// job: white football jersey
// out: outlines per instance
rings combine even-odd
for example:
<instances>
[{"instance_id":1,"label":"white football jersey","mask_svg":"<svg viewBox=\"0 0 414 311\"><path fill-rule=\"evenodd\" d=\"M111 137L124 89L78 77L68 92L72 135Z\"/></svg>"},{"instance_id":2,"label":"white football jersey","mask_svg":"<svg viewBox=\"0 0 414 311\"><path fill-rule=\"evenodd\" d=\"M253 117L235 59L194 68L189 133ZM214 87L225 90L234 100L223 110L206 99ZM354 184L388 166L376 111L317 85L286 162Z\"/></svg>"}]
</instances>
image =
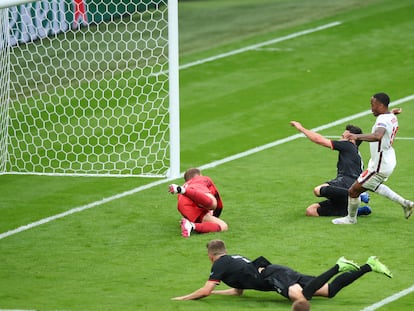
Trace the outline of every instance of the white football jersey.
<instances>
[{"instance_id":1,"label":"white football jersey","mask_svg":"<svg viewBox=\"0 0 414 311\"><path fill-rule=\"evenodd\" d=\"M372 133L374 133L376 129L380 127L385 128L386 132L380 141L370 142L370 151L371 157L368 164L368 170L378 172L388 176L392 173L396 165L396 157L394 149L392 146L395 137L398 130L398 120L396 116L390 112L386 114L382 114L378 116L374 125L372 129Z\"/></svg>"}]
</instances>

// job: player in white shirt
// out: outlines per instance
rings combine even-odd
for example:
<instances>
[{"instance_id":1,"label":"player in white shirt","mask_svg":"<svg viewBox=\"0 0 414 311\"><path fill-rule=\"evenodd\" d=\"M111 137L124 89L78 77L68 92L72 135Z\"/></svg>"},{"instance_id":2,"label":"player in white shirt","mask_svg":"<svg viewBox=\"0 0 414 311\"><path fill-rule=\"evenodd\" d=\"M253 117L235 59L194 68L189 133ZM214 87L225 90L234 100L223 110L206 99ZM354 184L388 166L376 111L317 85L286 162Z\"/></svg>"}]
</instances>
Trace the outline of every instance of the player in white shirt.
<instances>
[{"instance_id":1,"label":"player in white shirt","mask_svg":"<svg viewBox=\"0 0 414 311\"><path fill-rule=\"evenodd\" d=\"M392 146L395 136L398 130L398 120L396 116L401 110L388 111L388 107L390 100L388 95L384 93L377 93L371 97L371 110L374 116L377 117L371 134L357 134L347 133L343 136L348 139L366 141L370 142L370 151L371 157L369 161L367 170L364 170L349 190L348 209L348 215L344 217L331 220L335 224L357 224L357 218L356 214L360 203L360 194L368 190L375 192L389 199L398 203L403 207L405 218L407 219L411 216L414 206L413 202L402 197L387 186L383 184L392 173L396 165L396 159L395 152Z\"/></svg>"}]
</instances>

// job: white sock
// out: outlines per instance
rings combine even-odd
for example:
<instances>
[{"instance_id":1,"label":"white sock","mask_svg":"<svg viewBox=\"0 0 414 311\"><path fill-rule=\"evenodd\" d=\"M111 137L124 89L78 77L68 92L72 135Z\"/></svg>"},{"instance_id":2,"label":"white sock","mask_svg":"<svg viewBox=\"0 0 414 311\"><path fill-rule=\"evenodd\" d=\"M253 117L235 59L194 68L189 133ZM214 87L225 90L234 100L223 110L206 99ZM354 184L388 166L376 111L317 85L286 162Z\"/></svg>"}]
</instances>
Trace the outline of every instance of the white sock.
<instances>
[{"instance_id":1,"label":"white sock","mask_svg":"<svg viewBox=\"0 0 414 311\"><path fill-rule=\"evenodd\" d=\"M375 192L387 198L400 204L400 205L404 205L405 199L395 192L390 188L387 186L383 184L381 184L377 189Z\"/></svg>"},{"instance_id":2,"label":"white sock","mask_svg":"<svg viewBox=\"0 0 414 311\"><path fill-rule=\"evenodd\" d=\"M360 202L360 197L358 196L359 197L355 198L348 197L348 216L351 218L356 219L357 215L357 211L361 201Z\"/></svg>"}]
</instances>

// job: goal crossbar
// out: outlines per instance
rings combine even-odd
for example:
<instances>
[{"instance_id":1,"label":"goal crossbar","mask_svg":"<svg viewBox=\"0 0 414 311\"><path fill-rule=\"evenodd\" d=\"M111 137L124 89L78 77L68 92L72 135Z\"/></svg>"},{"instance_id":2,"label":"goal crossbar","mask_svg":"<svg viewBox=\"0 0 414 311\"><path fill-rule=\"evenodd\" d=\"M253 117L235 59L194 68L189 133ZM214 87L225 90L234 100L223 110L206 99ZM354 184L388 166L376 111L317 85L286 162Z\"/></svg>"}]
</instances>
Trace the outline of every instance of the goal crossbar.
<instances>
[{"instance_id":1,"label":"goal crossbar","mask_svg":"<svg viewBox=\"0 0 414 311\"><path fill-rule=\"evenodd\" d=\"M0 9L8 8L13 6L20 5L28 3L35 2L32 0L2 0L0 3Z\"/></svg>"}]
</instances>

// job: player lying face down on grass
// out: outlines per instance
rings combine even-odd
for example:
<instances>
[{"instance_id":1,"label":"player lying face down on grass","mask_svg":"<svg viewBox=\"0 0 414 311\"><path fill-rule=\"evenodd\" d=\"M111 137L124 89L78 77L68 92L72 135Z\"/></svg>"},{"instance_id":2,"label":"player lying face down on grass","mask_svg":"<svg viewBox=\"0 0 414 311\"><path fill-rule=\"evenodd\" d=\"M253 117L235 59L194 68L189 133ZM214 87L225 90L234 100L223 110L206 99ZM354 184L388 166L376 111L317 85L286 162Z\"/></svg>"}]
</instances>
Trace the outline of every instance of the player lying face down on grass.
<instances>
[{"instance_id":1,"label":"player lying face down on grass","mask_svg":"<svg viewBox=\"0 0 414 311\"><path fill-rule=\"evenodd\" d=\"M392 277L391 271L374 256L369 257L366 263L360 267L355 263L342 257L338 259L335 265L317 277L300 273L286 266L272 264L265 258L261 256L252 261L245 257L240 255L228 255L225 244L222 240L213 240L207 243L207 250L208 256L212 264L211 272L207 281L204 286L189 294L172 298L174 300L194 300L203 298L212 294L231 295L242 295L244 290L273 291L278 293L294 302L297 300L304 299L310 300L313 296L319 296L332 298L343 288L361 277L365 274L372 271L384 274L389 277ZM229 289L219 290L214 289L222 282L229 286ZM337 274L338 276L328 283Z\"/></svg>"}]
</instances>

